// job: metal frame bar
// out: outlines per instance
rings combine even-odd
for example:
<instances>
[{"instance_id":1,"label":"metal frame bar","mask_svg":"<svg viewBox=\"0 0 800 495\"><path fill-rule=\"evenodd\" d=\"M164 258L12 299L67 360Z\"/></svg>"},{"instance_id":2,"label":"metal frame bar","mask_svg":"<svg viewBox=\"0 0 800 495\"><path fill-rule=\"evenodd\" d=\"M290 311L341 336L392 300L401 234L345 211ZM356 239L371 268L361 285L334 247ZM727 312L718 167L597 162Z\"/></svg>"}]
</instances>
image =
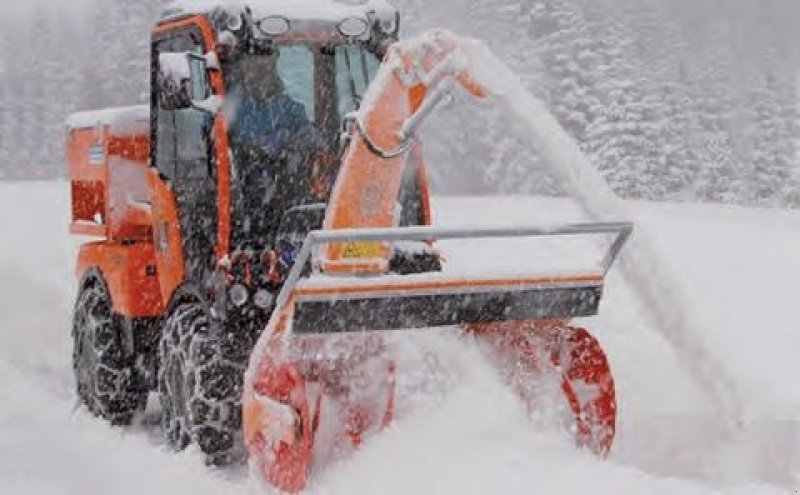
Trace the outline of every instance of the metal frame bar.
<instances>
[{"instance_id":1,"label":"metal frame bar","mask_svg":"<svg viewBox=\"0 0 800 495\"><path fill-rule=\"evenodd\" d=\"M366 229L320 230L309 233L279 294L276 309L284 308L300 279L305 266L311 257L315 247L336 242L387 242L410 241L432 242L439 240L477 239L484 238L511 238L588 235L599 234L618 234L602 262L603 276L610 270L633 231L633 223L598 223L576 224L548 227L496 228L447 228L421 227Z\"/></svg>"}]
</instances>

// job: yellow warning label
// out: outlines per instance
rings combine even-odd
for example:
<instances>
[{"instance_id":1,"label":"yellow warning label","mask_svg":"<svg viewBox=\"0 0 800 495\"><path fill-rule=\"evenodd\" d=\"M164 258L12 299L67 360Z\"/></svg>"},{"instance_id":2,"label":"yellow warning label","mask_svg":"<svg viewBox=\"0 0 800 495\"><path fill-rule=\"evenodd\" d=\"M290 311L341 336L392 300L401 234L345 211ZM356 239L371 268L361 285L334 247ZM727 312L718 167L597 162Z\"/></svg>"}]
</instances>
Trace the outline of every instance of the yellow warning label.
<instances>
[{"instance_id":1,"label":"yellow warning label","mask_svg":"<svg viewBox=\"0 0 800 495\"><path fill-rule=\"evenodd\" d=\"M384 255L384 250L381 242L353 242L347 244L344 249L343 254L343 259L363 259L382 258Z\"/></svg>"}]
</instances>

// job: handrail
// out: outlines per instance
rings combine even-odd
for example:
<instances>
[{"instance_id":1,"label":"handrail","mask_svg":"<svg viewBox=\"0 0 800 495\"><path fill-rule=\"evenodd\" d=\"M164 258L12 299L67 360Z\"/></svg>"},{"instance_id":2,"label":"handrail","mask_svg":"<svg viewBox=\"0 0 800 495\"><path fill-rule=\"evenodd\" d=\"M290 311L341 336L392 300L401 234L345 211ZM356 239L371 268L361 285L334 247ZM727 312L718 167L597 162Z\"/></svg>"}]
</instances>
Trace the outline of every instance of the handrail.
<instances>
[{"instance_id":1,"label":"handrail","mask_svg":"<svg viewBox=\"0 0 800 495\"><path fill-rule=\"evenodd\" d=\"M615 233L617 236L603 259L602 266L603 275L607 274L632 233L634 227L632 223L618 222L614 223L590 223L574 224L546 227L528 227L512 228L506 227L460 228L415 227L397 228L321 230L313 231L309 233L278 296L276 309L282 309L289 300L292 292L301 278L305 266L311 257L314 247L335 242L387 242L412 241L431 242L441 240L476 239L483 238L507 238L609 234Z\"/></svg>"}]
</instances>

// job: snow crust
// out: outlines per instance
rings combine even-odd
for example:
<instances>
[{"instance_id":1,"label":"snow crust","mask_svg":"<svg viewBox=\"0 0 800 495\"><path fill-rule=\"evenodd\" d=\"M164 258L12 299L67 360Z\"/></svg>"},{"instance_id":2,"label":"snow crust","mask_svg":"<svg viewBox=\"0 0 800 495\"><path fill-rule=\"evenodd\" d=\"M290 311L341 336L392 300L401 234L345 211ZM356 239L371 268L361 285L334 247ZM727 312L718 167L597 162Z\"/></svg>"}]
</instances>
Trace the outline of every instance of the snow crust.
<instances>
[{"instance_id":1,"label":"snow crust","mask_svg":"<svg viewBox=\"0 0 800 495\"><path fill-rule=\"evenodd\" d=\"M274 15L280 15L290 19L338 22L348 17L375 14L380 19L393 21L396 10L385 0L235 0L174 0L164 8L165 18L169 18L187 14L206 14L211 13L218 9L236 15L242 14L246 6L250 8L255 20Z\"/></svg>"},{"instance_id":2,"label":"snow crust","mask_svg":"<svg viewBox=\"0 0 800 495\"><path fill-rule=\"evenodd\" d=\"M317 495L376 493L392 495L452 493L461 494L581 493L787 495L800 488L800 390L797 386L800 315L796 310L796 283L788 274L800 272L800 217L797 213L728 207L629 203L629 210L653 230L652 242L666 251L665 263L680 267L687 298L708 324L701 329L715 358L728 364L743 397L751 407L750 428L733 440L725 433L702 390L703 386L656 330L636 293L620 271L612 271L599 317L580 322L593 330L609 354L617 386L620 412L619 436L610 460L602 461L575 449L563 433L535 427L509 389L504 388L483 355L469 340L447 331L402 333L389 336L398 357L399 385L398 421L390 430L369 439L358 453L318 474L309 493ZM75 294L74 261L79 239L68 236L69 184L57 183L0 184L0 207L11 214L0 217L5 239L0 254L0 492L11 495L183 493L226 495L248 493L245 469L216 470L206 467L197 451L173 455L160 439L156 401L136 427L117 430L91 418L76 402L70 370L70 314ZM561 200L504 197L475 199L437 198L434 203L437 225L453 227L483 223L510 225L525 222L580 221L586 217L580 205ZM492 257L495 251L487 246L484 257Z\"/></svg>"},{"instance_id":3,"label":"snow crust","mask_svg":"<svg viewBox=\"0 0 800 495\"><path fill-rule=\"evenodd\" d=\"M160 53L158 59L159 69L162 74L174 84L178 87L184 80L191 79L191 71L188 59L188 52L181 52L177 53Z\"/></svg>"},{"instance_id":4,"label":"snow crust","mask_svg":"<svg viewBox=\"0 0 800 495\"><path fill-rule=\"evenodd\" d=\"M130 135L148 131L150 123L150 106L140 105L138 106L120 107L74 113L67 118L65 125L71 130L109 126L112 133L118 135Z\"/></svg>"}]
</instances>

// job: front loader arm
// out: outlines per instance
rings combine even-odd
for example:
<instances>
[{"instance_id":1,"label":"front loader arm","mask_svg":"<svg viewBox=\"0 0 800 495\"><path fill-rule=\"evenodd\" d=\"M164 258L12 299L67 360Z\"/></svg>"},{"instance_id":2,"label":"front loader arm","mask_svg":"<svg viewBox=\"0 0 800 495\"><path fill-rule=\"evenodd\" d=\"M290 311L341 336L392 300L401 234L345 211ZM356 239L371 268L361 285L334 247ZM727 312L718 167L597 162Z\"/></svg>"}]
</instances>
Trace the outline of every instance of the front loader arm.
<instances>
[{"instance_id":1,"label":"front loader arm","mask_svg":"<svg viewBox=\"0 0 800 495\"><path fill-rule=\"evenodd\" d=\"M390 49L366 95L356 120L353 138L345 155L331 198L324 225L325 229L335 230L353 228L384 228L396 225L396 203L401 188L407 152L412 148L416 130L454 86L459 85L475 97L482 98L488 95L487 90L472 78L461 42L455 35L437 29L422 41L395 44ZM322 268L326 273L386 272L388 265L389 249L387 243L334 243L328 246Z\"/></svg>"}]
</instances>

